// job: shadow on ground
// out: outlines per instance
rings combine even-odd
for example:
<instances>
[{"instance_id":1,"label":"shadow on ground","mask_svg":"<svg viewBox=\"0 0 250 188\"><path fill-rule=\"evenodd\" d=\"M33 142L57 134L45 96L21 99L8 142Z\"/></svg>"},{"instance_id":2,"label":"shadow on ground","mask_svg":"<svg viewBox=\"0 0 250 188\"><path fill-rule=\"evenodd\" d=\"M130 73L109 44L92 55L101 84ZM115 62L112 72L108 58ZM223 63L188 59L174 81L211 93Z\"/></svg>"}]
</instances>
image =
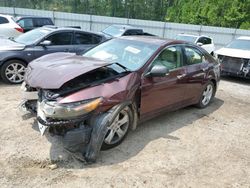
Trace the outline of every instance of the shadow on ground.
<instances>
[{"instance_id":1,"label":"shadow on ground","mask_svg":"<svg viewBox=\"0 0 250 188\"><path fill-rule=\"evenodd\" d=\"M223 76L222 75L221 80L228 81L234 83L245 85L250 85L250 79L243 78L230 76Z\"/></svg>"},{"instance_id":2,"label":"shadow on ground","mask_svg":"<svg viewBox=\"0 0 250 188\"><path fill-rule=\"evenodd\" d=\"M135 131L130 131L127 137L122 144L113 149L101 152L98 159L96 163L91 165L87 165L77 160L72 158L67 152L63 150L62 139L60 136L53 136L53 137L48 134L46 136L49 142L51 142L50 155L51 160L58 164L59 168L65 168L69 169L74 168L92 168L120 163L129 159L137 155L141 151L152 141L161 138L168 139L174 141L178 141L180 138L169 135L182 127L191 125L194 122L206 116L209 117L210 114L216 111L223 105L224 101L220 99L215 98L213 102L207 108L203 109L198 109L192 106L173 112L165 114L139 125ZM38 130L36 121L32 127L38 131Z\"/></svg>"}]
</instances>

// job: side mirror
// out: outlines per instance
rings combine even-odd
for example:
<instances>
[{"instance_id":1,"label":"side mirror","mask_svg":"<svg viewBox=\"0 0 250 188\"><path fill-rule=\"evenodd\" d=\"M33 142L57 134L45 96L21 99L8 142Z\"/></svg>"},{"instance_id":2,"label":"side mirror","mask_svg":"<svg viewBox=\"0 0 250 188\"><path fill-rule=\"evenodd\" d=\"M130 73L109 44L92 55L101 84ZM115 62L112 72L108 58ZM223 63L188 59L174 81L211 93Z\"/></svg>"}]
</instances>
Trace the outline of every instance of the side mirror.
<instances>
[{"instance_id":1,"label":"side mirror","mask_svg":"<svg viewBox=\"0 0 250 188\"><path fill-rule=\"evenodd\" d=\"M159 77L165 77L169 72L169 71L165 66L161 65L154 65L150 71L146 74L146 76Z\"/></svg>"},{"instance_id":2,"label":"side mirror","mask_svg":"<svg viewBox=\"0 0 250 188\"><path fill-rule=\"evenodd\" d=\"M199 42L197 42L198 47L199 46L203 46L203 43Z\"/></svg>"},{"instance_id":3,"label":"side mirror","mask_svg":"<svg viewBox=\"0 0 250 188\"><path fill-rule=\"evenodd\" d=\"M39 45L43 46L47 46L51 45L51 41L47 40L45 40L39 43L41 44Z\"/></svg>"}]
</instances>

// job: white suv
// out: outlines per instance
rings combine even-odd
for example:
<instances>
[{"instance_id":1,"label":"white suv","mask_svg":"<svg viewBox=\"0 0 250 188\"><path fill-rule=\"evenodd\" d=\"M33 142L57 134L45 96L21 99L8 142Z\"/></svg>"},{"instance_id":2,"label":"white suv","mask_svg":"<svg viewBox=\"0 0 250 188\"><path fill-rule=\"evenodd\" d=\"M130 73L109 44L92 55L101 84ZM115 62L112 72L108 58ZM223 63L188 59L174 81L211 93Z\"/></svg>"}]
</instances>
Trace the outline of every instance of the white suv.
<instances>
[{"instance_id":1,"label":"white suv","mask_svg":"<svg viewBox=\"0 0 250 188\"><path fill-rule=\"evenodd\" d=\"M23 29L15 22L13 17L8 15L4 15L0 14L0 37L16 37L23 33Z\"/></svg>"},{"instance_id":2,"label":"white suv","mask_svg":"<svg viewBox=\"0 0 250 188\"><path fill-rule=\"evenodd\" d=\"M181 34L178 34L176 38L177 40L181 40L186 41L197 44L199 46L200 46L206 50L209 54L214 55L215 45L214 47L213 39L211 37L200 35Z\"/></svg>"}]
</instances>

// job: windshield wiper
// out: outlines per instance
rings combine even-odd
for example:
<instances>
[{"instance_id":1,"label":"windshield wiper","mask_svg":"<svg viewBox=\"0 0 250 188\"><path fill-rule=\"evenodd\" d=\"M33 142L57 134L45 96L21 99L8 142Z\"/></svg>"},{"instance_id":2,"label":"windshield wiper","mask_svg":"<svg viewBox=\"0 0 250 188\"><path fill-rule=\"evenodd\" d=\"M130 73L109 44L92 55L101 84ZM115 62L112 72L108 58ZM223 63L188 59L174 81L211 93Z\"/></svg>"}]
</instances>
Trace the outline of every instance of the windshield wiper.
<instances>
[{"instance_id":1,"label":"windshield wiper","mask_svg":"<svg viewBox=\"0 0 250 188\"><path fill-rule=\"evenodd\" d=\"M112 63L115 64L123 68L126 72L129 72L132 71L123 65L117 62Z\"/></svg>"}]
</instances>

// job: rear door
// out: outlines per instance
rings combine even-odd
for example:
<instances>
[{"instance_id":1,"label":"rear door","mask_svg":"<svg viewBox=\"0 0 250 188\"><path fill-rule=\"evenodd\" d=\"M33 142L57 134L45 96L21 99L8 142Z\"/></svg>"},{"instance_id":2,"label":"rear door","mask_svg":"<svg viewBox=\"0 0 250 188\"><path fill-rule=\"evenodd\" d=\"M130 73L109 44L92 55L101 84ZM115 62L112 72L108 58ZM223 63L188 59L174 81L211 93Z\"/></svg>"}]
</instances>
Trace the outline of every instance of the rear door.
<instances>
[{"instance_id":1,"label":"rear door","mask_svg":"<svg viewBox=\"0 0 250 188\"><path fill-rule=\"evenodd\" d=\"M141 114L142 118L148 118L157 114L163 111L171 110L179 108L183 106L185 98L184 97L186 94L186 70L183 66L183 53L180 46L172 46L166 48L162 51L159 54L152 63L150 67L158 64L166 66L170 70L169 74L164 77L143 77L141 85Z\"/></svg>"},{"instance_id":2,"label":"rear door","mask_svg":"<svg viewBox=\"0 0 250 188\"><path fill-rule=\"evenodd\" d=\"M209 69L209 63L202 52L198 49L196 47L190 46L183 46L185 54L184 59L184 64L186 68L187 87L187 91L185 96L187 100L195 101L199 98L203 87L201 86L204 84L204 80Z\"/></svg>"},{"instance_id":3,"label":"rear door","mask_svg":"<svg viewBox=\"0 0 250 188\"><path fill-rule=\"evenodd\" d=\"M77 53L82 53L91 48L98 45L102 41L102 37L98 35L90 33L85 32L81 32L77 31L76 30L73 43L74 45L74 51Z\"/></svg>"}]
</instances>

